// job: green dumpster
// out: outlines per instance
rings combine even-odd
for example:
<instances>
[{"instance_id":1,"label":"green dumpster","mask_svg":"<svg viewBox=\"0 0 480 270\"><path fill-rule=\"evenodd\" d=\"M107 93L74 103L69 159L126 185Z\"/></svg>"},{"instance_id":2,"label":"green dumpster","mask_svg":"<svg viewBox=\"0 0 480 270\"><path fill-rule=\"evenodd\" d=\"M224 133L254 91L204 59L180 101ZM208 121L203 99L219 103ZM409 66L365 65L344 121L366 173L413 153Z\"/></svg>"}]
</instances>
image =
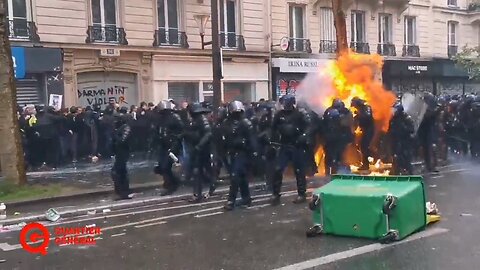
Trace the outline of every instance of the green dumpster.
<instances>
[{"instance_id":1,"label":"green dumpster","mask_svg":"<svg viewBox=\"0 0 480 270\"><path fill-rule=\"evenodd\" d=\"M349 175L334 175L331 182L315 191L309 206L313 213L314 226L307 231L307 236L311 237L322 233L343 236L359 237L379 240L383 242L387 242L400 240L417 231L424 229L427 223L426 200L423 178L419 176L371 176Z\"/></svg>"}]
</instances>

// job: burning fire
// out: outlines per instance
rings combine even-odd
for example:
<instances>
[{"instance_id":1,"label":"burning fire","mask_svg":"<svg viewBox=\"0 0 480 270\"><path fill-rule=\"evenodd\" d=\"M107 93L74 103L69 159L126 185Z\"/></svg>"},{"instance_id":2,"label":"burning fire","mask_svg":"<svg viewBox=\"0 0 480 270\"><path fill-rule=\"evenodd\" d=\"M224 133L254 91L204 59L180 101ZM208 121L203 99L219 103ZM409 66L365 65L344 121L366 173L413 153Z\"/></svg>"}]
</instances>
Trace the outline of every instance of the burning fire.
<instances>
[{"instance_id":1,"label":"burning fire","mask_svg":"<svg viewBox=\"0 0 480 270\"><path fill-rule=\"evenodd\" d=\"M388 128L391 117L391 109L396 100L396 96L392 92L385 89L377 74L381 72L383 64L383 60L382 56L374 54L373 55L359 54L350 51L340 55L336 61L330 62L325 69L321 70L319 75L328 77L332 79L334 92L333 94L323 99L321 103L326 108L331 106L332 102L335 98L341 99L350 110L355 114L354 108L351 107L351 100L355 97L365 100L367 104L371 106L376 125L377 133L381 131L386 132ZM347 148L344 159L347 164L350 164L351 172L358 172L359 150L353 145ZM371 175L388 175L389 171L385 168L391 164L383 164L380 160L374 161L373 158L370 162L370 167ZM325 172L324 159L324 151L322 147L316 150L315 160L321 173ZM354 132L358 140L361 134L361 130L358 127Z\"/></svg>"}]
</instances>

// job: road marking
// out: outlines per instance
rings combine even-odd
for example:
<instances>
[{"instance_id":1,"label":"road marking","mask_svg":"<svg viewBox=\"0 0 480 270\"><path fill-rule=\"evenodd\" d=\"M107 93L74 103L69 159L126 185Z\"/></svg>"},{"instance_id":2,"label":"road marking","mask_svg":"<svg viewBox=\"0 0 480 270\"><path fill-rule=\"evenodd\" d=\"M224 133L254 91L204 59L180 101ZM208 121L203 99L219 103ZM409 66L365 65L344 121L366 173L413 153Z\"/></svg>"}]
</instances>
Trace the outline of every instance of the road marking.
<instances>
[{"instance_id":1,"label":"road marking","mask_svg":"<svg viewBox=\"0 0 480 270\"><path fill-rule=\"evenodd\" d=\"M429 177L433 179L442 178L445 176L443 175L439 175L435 176Z\"/></svg>"},{"instance_id":2,"label":"road marking","mask_svg":"<svg viewBox=\"0 0 480 270\"><path fill-rule=\"evenodd\" d=\"M462 172L471 171L471 169L456 169L458 170L454 170L442 171L442 173L449 173Z\"/></svg>"},{"instance_id":3,"label":"road marking","mask_svg":"<svg viewBox=\"0 0 480 270\"><path fill-rule=\"evenodd\" d=\"M125 233L113 234L112 233L111 237L116 237L125 235L127 233L123 232Z\"/></svg>"},{"instance_id":4,"label":"road marking","mask_svg":"<svg viewBox=\"0 0 480 270\"><path fill-rule=\"evenodd\" d=\"M150 227L148 226L160 225L168 223L165 221L160 221L160 222L151 223L147 224L134 226L135 228Z\"/></svg>"},{"instance_id":5,"label":"road marking","mask_svg":"<svg viewBox=\"0 0 480 270\"><path fill-rule=\"evenodd\" d=\"M252 210L264 208L272 205L269 203L268 204L264 204L250 207L247 208L248 210Z\"/></svg>"},{"instance_id":6,"label":"road marking","mask_svg":"<svg viewBox=\"0 0 480 270\"><path fill-rule=\"evenodd\" d=\"M275 269L278 270L301 270L314 268L318 266L324 265L338 261L346 259L384 249L394 246L403 244L409 242L428 237L448 232L450 230L443 228L433 228L415 234L401 241L393 243L388 245L384 245L379 243L367 245L353 249L332 254L306 261Z\"/></svg>"},{"instance_id":7,"label":"road marking","mask_svg":"<svg viewBox=\"0 0 480 270\"><path fill-rule=\"evenodd\" d=\"M216 212L207 214L199 215L195 215L195 218L200 218L212 216L221 214L225 213L222 211L218 211L220 212Z\"/></svg>"}]
</instances>

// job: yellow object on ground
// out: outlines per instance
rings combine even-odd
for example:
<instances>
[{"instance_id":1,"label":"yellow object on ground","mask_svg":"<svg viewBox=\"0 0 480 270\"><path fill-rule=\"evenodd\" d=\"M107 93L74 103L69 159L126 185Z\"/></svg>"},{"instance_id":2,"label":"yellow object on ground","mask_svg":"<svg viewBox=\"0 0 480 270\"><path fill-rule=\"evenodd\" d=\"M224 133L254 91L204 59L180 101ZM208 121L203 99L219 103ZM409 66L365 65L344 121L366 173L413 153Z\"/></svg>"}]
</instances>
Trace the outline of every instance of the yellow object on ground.
<instances>
[{"instance_id":1,"label":"yellow object on ground","mask_svg":"<svg viewBox=\"0 0 480 270\"><path fill-rule=\"evenodd\" d=\"M427 215L427 225L433 223L440 221L441 218L440 215Z\"/></svg>"}]
</instances>

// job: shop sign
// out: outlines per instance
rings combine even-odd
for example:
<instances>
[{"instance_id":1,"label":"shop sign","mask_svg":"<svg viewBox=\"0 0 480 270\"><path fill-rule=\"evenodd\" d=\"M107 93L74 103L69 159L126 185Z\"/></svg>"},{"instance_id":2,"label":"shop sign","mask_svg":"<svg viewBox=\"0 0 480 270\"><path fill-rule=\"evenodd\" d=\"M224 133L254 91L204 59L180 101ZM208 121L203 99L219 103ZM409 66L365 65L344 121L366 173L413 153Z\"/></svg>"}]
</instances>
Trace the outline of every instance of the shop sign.
<instances>
[{"instance_id":1,"label":"shop sign","mask_svg":"<svg viewBox=\"0 0 480 270\"><path fill-rule=\"evenodd\" d=\"M426 65L408 65L407 67L408 71L414 72L416 74L421 74L423 72L428 72L428 66Z\"/></svg>"},{"instance_id":2,"label":"shop sign","mask_svg":"<svg viewBox=\"0 0 480 270\"><path fill-rule=\"evenodd\" d=\"M25 76L25 48L21 47L11 47L13 66L14 70L14 74L16 79L23 79Z\"/></svg>"},{"instance_id":3,"label":"shop sign","mask_svg":"<svg viewBox=\"0 0 480 270\"><path fill-rule=\"evenodd\" d=\"M311 73L318 72L319 68L324 66L331 60L321 59L308 59L286 58L278 58L273 60L273 67L280 67L280 72L285 73Z\"/></svg>"}]
</instances>

